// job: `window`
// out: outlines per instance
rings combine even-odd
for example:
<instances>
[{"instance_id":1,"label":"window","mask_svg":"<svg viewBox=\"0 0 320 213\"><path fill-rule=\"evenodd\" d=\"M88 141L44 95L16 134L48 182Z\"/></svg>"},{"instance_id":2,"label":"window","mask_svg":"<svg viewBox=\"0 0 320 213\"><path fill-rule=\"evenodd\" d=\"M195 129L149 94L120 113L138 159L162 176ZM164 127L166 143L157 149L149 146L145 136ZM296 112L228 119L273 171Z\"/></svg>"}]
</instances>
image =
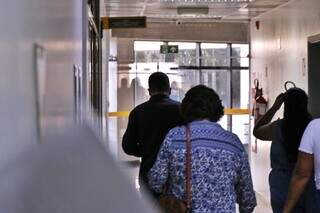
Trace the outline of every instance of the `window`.
<instances>
[{"instance_id":1,"label":"window","mask_svg":"<svg viewBox=\"0 0 320 213\"><path fill-rule=\"evenodd\" d=\"M99 0L88 0L88 29L87 52L87 59L88 83L87 88L90 106L91 111L97 114L101 117L103 116L102 107L102 77L100 53L101 51L100 19L99 8Z\"/></svg>"},{"instance_id":2,"label":"window","mask_svg":"<svg viewBox=\"0 0 320 213\"><path fill-rule=\"evenodd\" d=\"M126 88L131 88L125 93L131 97L132 104L127 103L128 107L123 108L129 110L145 101L149 98L147 91L148 85L148 79L151 73L158 71L166 73L169 77L172 89L171 98L180 101L184 98L185 93L192 87L199 84L203 84L214 89L219 95L225 108L238 108L247 109L249 106L249 44L215 43L185 42L140 41L136 41L134 45L135 57L135 63L130 65L130 71L125 73L119 73L119 82L123 82ZM225 128L238 134L243 143L248 143L249 123L249 115L225 115L219 123ZM160 46L164 44L179 46L179 54L160 54Z\"/></svg>"},{"instance_id":3,"label":"window","mask_svg":"<svg viewBox=\"0 0 320 213\"><path fill-rule=\"evenodd\" d=\"M215 66L226 67L230 65L229 58L229 49L227 44L206 43L201 43L201 65L204 66Z\"/></svg>"}]
</instances>

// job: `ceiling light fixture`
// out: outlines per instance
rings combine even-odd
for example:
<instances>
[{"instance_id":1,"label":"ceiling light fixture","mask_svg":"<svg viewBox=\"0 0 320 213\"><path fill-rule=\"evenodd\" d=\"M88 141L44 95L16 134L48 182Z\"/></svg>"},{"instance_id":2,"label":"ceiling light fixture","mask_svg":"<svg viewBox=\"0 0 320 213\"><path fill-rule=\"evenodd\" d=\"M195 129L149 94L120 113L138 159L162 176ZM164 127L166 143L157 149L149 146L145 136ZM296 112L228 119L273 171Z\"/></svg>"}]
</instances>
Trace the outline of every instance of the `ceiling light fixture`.
<instances>
[{"instance_id":1,"label":"ceiling light fixture","mask_svg":"<svg viewBox=\"0 0 320 213\"><path fill-rule=\"evenodd\" d=\"M187 6L185 7L178 7L177 9L177 13L180 15L190 14L201 15L205 15L209 14L209 8L208 6L196 7L190 7L192 6L188 7Z\"/></svg>"},{"instance_id":2,"label":"ceiling light fixture","mask_svg":"<svg viewBox=\"0 0 320 213\"><path fill-rule=\"evenodd\" d=\"M253 1L255 0L184 0L184 3L196 4L197 3L209 3L207 2L214 3L248 3ZM168 4L173 3L173 4L175 3L179 3L183 1L179 0L160 0L160 3L170 3Z\"/></svg>"}]
</instances>

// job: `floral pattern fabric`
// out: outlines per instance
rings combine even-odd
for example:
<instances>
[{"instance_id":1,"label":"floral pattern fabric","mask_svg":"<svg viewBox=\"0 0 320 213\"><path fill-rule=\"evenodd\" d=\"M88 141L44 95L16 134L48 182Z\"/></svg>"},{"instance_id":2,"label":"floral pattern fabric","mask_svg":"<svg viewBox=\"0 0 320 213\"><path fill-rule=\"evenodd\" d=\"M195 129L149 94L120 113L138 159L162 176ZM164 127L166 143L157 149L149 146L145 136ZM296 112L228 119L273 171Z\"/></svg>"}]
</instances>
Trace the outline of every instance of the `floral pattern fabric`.
<instances>
[{"instance_id":1,"label":"floral pattern fabric","mask_svg":"<svg viewBox=\"0 0 320 213\"><path fill-rule=\"evenodd\" d=\"M191 131L192 179L191 177L192 187L192 212L197 213L203 213L207 212L214 213L232 213L236 212L236 201L239 205L239 211L242 213L252 212L256 204L256 200L253 188L248 158L244 148L237 136L223 129L219 124L205 121L200 121L189 124ZM163 143L155 163L149 174L149 185L154 192L159 193L163 193L164 186L166 186L166 193L174 196L179 199L186 199L185 186L185 182L186 170L185 166L186 138L185 127L176 127L168 133Z\"/></svg>"}]
</instances>

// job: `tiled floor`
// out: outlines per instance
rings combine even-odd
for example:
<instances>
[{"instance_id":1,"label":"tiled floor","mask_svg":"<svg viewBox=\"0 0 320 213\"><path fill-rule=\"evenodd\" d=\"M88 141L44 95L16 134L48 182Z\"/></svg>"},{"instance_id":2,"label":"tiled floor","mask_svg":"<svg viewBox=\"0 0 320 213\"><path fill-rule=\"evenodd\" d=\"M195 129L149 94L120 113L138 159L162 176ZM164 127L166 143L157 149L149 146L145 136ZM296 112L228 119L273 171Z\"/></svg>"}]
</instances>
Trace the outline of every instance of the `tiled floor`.
<instances>
[{"instance_id":1,"label":"tiled floor","mask_svg":"<svg viewBox=\"0 0 320 213\"><path fill-rule=\"evenodd\" d=\"M129 174L129 179L132 184L136 185L137 188L139 188L137 179L138 175L138 171L139 163L138 161L133 161L128 164L124 164L126 165L122 167L125 173ZM271 207L268 201L263 198L262 196L257 193L256 195L258 204L254 211L254 213L272 213Z\"/></svg>"},{"instance_id":2,"label":"tiled floor","mask_svg":"<svg viewBox=\"0 0 320 213\"><path fill-rule=\"evenodd\" d=\"M254 213L272 213L271 207L269 202L264 199L263 197L258 194L256 194L258 204L256 208L255 209Z\"/></svg>"}]
</instances>

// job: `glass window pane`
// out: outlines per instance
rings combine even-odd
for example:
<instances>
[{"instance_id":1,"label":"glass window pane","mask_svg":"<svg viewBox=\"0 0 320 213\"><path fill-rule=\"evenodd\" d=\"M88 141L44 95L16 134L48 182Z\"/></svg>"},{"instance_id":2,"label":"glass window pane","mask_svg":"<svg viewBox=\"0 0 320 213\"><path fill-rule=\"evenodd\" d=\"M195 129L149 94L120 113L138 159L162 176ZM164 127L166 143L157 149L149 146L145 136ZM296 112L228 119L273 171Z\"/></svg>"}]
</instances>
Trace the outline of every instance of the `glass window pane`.
<instances>
[{"instance_id":1,"label":"glass window pane","mask_svg":"<svg viewBox=\"0 0 320 213\"><path fill-rule=\"evenodd\" d=\"M217 122L226 130L228 129L228 117L229 116L225 115L220 119L221 120Z\"/></svg>"},{"instance_id":2,"label":"glass window pane","mask_svg":"<svg viewBox=\"0 0 320 213\"><path fill-rule=\"evenodd\" d=\"M134 44L134 51L159 51L160 53L160 46L163 45L163 42L151 41L135 41Z\"/></svg>"},{"instance_id":3,"label":"glass window pane","mask_svg":"<svg viewBox=\"0 0 320 213\"><path fill-rule=\"evenodd\" d=\"M232 66L239 67L249 67L249 45L247 44L232 44Z\"/></svg>"},{"instance_id":4,"label":"glass window pane","mask_svg":"<svg viewBox=\"0 0 320 213\"><path fill-rule=\"evenodd\" d=\"M166 57L165 61L168 62L173 62L179 66L196 66L197 64L196 43L192 42L169 42L168 45L178 45L179 51L179 53L177 54L166 54L165 57Z\"/></svg>"},{"instance_id":5,"label":"glass window pane","mask_svg":"<svg viewBox=\"0 0 320 213\"><path fill-rule=\"evenodd\" d=\"M134 44L134 49L135 53L136 63L140 63L151 62L157 63L164 60L164 56L160 54L160 46L163 45L163 42L145 41L135 41Z\"/></svg>"},{"instance_id":6,"label":"glass window pane","mask_svg":"<svg viewBox=\"0 0 320 213\"><path fill-rule=\"evenodd\" d=\"M192 42L170 42L167 44L172 45L177 45L179 46L179 50L192 50L196 49L196 43Z\"/></svg>"},{"instance_id":7,"label":"glass window pane","mask_svg":"<svg viewBox=\"0 0 320 213\"><path fill-rule=\"evenodd\" d=\"M179 65L173 62L160 62L159 65L159 71L166 73L174 72L174 70L177 70L178 66Z\"/></svg>"},{"instance_id":8,"label":"glass window pane","mask_svg":"<svg viewBox=\"0 0 320 213\"><path fill-rule=\"evenodd\" d=\"M126 72L120 73L119 72L118 79L118 111L130 111L136 106L148 100L149 99L148 90L147 92L148 86L148 79L149 75L153 72L132 72L132 70L128 71L130 72L124 73Z\"/></svg>"},{"instance_id":9,"label":"glass window pane","mask_svg":"<svg viewBox=\"0 0 320 213\"><path fill-rule=\"evenodd\" d=\"M131 84L130 86L133 87L134 93L134 98L135 106L136 106L148 100L149 98L148 89L148 79L151 73L140 73L139 75L138 73L134 79L132 79Z\"/></svg>"},{"instance_id":10,"label":"glass window pane","mask_svg":"<svg viewBox=\"0 0 320 213\"><path fill-rule=\"evenodd\" d=\"M233 70L232 73L232 102L233 108L239 108L248 109L249 107L249 70Z\"/></svg>"},{"instance_id":11,"label":"glass window pane","mask_svg":"<svg viewBox=\"0 0 320 213\"><path fill-rule=\"evenodd\" d=\"M249 122L250 120L249 115L233 115L232 118L232 132L237 135L243 144L248 144L249 142Z\"/></svg>"},{"instance_id":12,"label":"glass window pane","mask_svg":"<svg viewBox=\"0 0 320 213\"><path fill-rule=\"evenodd\" d=\"M211 43L201 43L201 52L202 66L229 66L230 62L229 61L228 46L227 44Z\"/></svg>"},{"instance_id":13,"label":"glass window pane","mask_svg":"<svg viewBox=\"0 0 320 213\"><path fill-rule=\"evenodd\" d=\"M200 73L202 73L202 83L207 86L213 89L217 92L220 97L224 106L224 107L229 108L230 106L230 81L231 83L230 76L230 72L227 70L204 70Z\"/></svg>"},{"instance_id":14,"label":"glass window pane","mask_svg":"<svg viewBox=\"0 0 320 213\"><path fill-rule=\"evenodd\" d=\"M167 73L169 77L171 88L171 93L170 97L174 100L181 102L184 97L186 92L192 87L199 84L200 80L199 71L197 70L183 70L179 69L181 70L176 70L175 72Z\"/></svg>"},{"instance_id":15,"label":"glass window pane","mask_svg":"<svg viewBox=\"0 0 320 213\"><path fill-rule=\"evenodd\" d=\"M133 109L134 105L134 101L133 96L134 92L132 87L131 86L131 81L134 77L134 75L132 74L127 73L125 74L119 74L118 77L118 82L117 101L117 111L130 111Z\"/></svg>"}]
</instances>

